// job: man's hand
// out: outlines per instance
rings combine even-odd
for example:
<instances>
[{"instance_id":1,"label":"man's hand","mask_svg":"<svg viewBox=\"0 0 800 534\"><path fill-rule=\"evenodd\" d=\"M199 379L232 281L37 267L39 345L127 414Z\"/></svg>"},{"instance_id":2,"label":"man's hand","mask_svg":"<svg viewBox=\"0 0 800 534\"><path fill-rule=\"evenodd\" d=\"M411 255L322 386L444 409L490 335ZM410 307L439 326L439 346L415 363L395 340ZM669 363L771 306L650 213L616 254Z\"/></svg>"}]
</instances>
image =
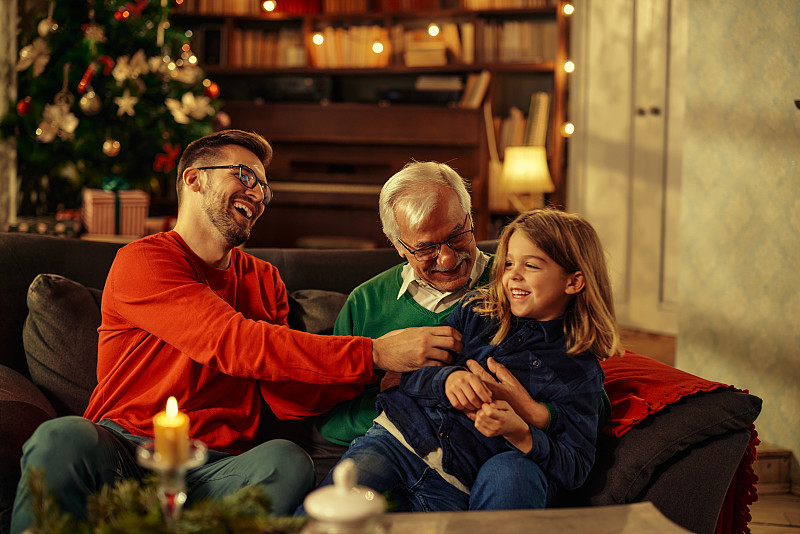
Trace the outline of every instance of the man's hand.
<instances>
[{"instance_id":1,"label":"man's hand","mask_svg":"<svg viewBox=\"0 0 800 534\"><path fill-rule=\"evenodd\" d=\"M532 447L532 439L528 425L512 408L506 401L500 400L484 404L480 409L474 412L465 412L470 419L474 421L476 429L487 437L502 436L523 453L528 453Z\"/></svg>"},{"instance_id":2,"label":"man's hand","mask_svg":"<svg viewBox=\"0 0 800 534\"><path fill-rule=\"evenodd\" d=\"M448 350L458 354L462 347L460 332L450 327L442 326L435 327L417 327L393 331L373 340L373 364L377 368L389 371L405 372L414 370L424 366L441 366L452 362L452 355Z\"/></svg>"},{"instance_id":3,"label":"man's hand","mask_svg":"<svg viewBox=\"0 0 800 534\"><path fill-rule=\"evenodd\" d=\"M550 413L544 405L535 401L528 392L510 371L506 367L490 357L487 361L487 368L498 378L496 379L479 364L473 360L466 361L470 371L484 382L491 392L494 400L505 400L518 415L530 425L543 430L547 428L550 421Z\"/></svg>"},{"instance_id":4,"label":"man's hand","mask_svg":"<svg viewBox=\"0 0 800 534\"><path fill-rule=\"evenodd\" d=\"M486 403L491 402L492 398L491 392L481 379L475 375L467 371L454 371L447 378L445 382L445 393L452 406L457 409L467 412L473 412L480 409Z\"/></svg>"}]
</instances>

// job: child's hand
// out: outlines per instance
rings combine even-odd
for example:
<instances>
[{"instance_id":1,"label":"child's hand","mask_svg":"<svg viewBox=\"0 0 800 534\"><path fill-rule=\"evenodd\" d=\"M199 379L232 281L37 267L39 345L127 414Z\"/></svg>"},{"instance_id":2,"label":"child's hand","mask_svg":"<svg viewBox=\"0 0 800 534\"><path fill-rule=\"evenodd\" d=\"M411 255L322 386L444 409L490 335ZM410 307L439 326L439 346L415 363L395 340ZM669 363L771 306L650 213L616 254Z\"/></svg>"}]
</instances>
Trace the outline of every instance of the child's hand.
<instances>
[{"instance_id":1,"label":"child's hand","mask_svg":"<svg viewBox=\"0 0 800 534\"><path fill-rule=\"evenodd\" d=\"M481 379L469 372L460 370L452 373L447 377L445 384L445 393L452 406L457 409L467 412L479 410L484 403L491 402L492 398L491 392Z\"/></svg>"},{"instance_id":2,"label":"child's hand","mask_svg":"<svg viewBox=\"0 0 800 534\"><path fill-rule=\"evenodd\" d=\"M523 453L529 452L532 447L532 440L528 424L518 415L506 401L498 400L483 405L479 410L466 414L475 422L475 428L484 435L488 437L502 436Z\"/></svg>"},{"instance_id":3,"label":"child's hand","mask_svg":"<svg viewBox=\"0 0 800 534\"><path fill-rule=\"evenodd\" d=\"M540 429L546 429L550 421L550 413L544 405L535 401L524 387L506 367L490 357L487 361L487 368L498 378L496 379L479 364L473 360L467 360L467 366L474 375L478 377L484 382L491 392L493 400L506 400L514 411L518 414L528 423Z\"/></svg>"}]
</instances>

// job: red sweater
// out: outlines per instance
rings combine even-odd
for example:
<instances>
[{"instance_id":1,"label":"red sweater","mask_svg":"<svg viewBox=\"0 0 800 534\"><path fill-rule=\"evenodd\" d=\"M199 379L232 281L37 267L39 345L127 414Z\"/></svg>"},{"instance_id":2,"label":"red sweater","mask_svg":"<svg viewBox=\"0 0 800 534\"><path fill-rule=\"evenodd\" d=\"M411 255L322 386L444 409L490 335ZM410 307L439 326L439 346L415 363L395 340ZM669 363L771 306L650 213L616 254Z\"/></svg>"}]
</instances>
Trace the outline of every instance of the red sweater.
<instances>
[{"instance_id":1,"label":"red sweater","mask_svg":"<svg viewBox=\"0 0 800 534\"><path fill-rule=\"evenodd\" d=\"M293 419L323 413L340 402L356 396L373 377L371 339L360 337L319 336L289 329L287 325L288 304L286 288L274 266L234 248L228 269L214 269L194 254L175 231L144 238L121 248L109 272L102 298L102 323L99 329L97 384L84 415L95 422L105 418L114 421L134 434L152 438L152 418L165 407L168 396L176 396L179 407L191 420L190 436L204 442L210 449L237 453L248 449L258 429L262 396L278 418Z\"/></svg>"}]
</instances>

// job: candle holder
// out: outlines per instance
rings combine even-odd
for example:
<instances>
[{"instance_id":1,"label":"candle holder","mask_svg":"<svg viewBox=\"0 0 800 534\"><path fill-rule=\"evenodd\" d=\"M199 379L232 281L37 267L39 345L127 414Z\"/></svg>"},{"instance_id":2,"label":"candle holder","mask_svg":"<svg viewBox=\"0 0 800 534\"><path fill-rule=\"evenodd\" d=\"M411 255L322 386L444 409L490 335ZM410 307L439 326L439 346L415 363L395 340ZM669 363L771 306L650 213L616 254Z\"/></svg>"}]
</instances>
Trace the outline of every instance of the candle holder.
<instances>
[{"instance_id":1,"label":"candle holder","mask_svg":"<svg viewBox=\"0 0 800 534\"><path fill-rule=\"evenodd\" d=\"M180 516L187 497L186 491L185 476L187 470L203 465L206 461L208 454L206 445L198 440L190 440L188 457L186 461L177 465L166 462L155 451L153 441L147 441L137 447L137 457L139 465L157 472L158 493L167 523L174 523Z\"/></svg>"}]
</instances>

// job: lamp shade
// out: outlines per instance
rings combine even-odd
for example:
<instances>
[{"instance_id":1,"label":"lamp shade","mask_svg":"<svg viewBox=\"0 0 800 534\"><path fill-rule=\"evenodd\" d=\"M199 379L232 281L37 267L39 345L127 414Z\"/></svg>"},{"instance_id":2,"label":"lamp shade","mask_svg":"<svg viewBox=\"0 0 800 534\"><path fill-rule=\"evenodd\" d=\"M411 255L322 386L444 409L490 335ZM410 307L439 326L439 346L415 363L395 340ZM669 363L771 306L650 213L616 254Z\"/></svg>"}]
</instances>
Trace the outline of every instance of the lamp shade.
<instances>
[{"instance_id":1,"label":"lamp shade","mask_svg":"<svg viewBox=\"0 0 800 534\"><path fill-rule=\"evenodd\" d=\"M550 175L548 167L545 147L539 146L513 146L505 148L505 155L501 183L504 190L510 193L542 193L553 192L555 188Z\"/></svg>"}]
</instances>

